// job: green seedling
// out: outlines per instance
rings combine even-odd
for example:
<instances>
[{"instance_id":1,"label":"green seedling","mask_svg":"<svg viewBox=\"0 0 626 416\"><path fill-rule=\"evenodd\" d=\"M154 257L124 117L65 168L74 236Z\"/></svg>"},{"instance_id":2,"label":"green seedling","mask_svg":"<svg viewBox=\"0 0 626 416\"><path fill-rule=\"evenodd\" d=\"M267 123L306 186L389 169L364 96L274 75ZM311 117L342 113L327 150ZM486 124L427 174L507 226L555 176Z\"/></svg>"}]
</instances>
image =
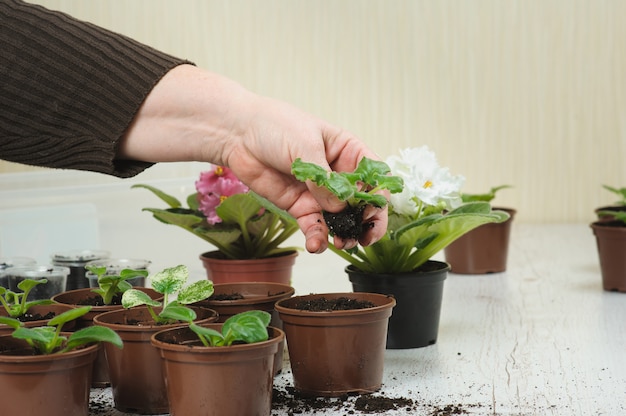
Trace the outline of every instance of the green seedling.
<instances>
[{"instance_id":1,"label":"green seedling","mask_svg":"<svg viewBox=\"0 0 626 416\"><path fill-rule=\"evenodd\" d=\"M378 193L384 189L392 193L397 193L402 191L404 184L400 177L389 175L391 169L385 162L377 161L364 157L353 172L329 172L323 168L313 163L303 162L299 157L292 165L292 172L295 177L302 182L311 181L318 186L326 188L341 200L347 203L346 209L340 213L333 213L323 212L325 220L331 234L346 239L358 239L364 230L363 219L363 212L366 206L370 205L380 208L386 206L388 202L384 195Z\"/></svg>"},{"instance_id":2,"label":"green seedling","mask_svg":"<svg viewBox=\"0 0 626 416\"><path fill-rule=\"evenodd\" d=\"M604 188L609 191L619 196L620 198L616 203L617 205L622 206L626 206L626 188L615 188L607 185L603 185Z\"/></svg>"},{"instance_id":3,"label":"green seedling","mask_svg":"<svg viewBox=\"0 0 626 416\"><path fill-rule=\"evenodd\" d=\"M271 319L271 315L264 311L253 310L240 313L230 317L224 322L221 333L213 329L200 326L190 321L189 327L198 337L204 346L229 346L236 342L253 343L264 341L269 338L267 328Z\"/></svg>"},{"instance_id":4,"label":"green seedling","mask_svg":"<svg viewBox=\"0 0 626 416\"><path fill-rule=\"evenodd\" d=\"M17 318L23 316L27 312L30 307L37 305L45 305L55 303L49 299L39 300L27 301L28 296L34 287L38 285L47 283L47 279L34 280L32 279L25 279L18 283L18 287L23 293L17 293L0 286L0 302L6 311L9 317Z\"/></svg>"},{"instance_id":5,"label":"green seedling","mask_svg":"<svg viewBox=\"0 0 626 416\"><path fill-rule=\"evenodd\" d=\"M84 328L72 333L69 337L64 336L61 332L63 325L78 318L91 310L90 305L85 307L75 308L58 315L49 321L46 326L31 328L23 327L21 322L16 319L8 317L0 317L0 323L8 325L15 329L12 334L13 338L25 340L33 349L38 355L46 355L67 352L88 344L99 342L109 342L122 349L122 341L118 334L109 328L98 326L92 326Z\"/></svg>"},{"instance_id":6,"label":"green seedling","mask_svg":"<svg viewBox=\"0 0 626 416\"><path fill-rule=\"evenodd\" d=\"M136 289L129 289L122 295L122 307L129 308L145 305L156 323L161 324L176 322L180 321L189 322L196 319L196 313L191 309L185 306L208 298L213 294L213 283L208 280L201 280L185 287L189 274L187 267L183 265L165 269L150 278L152 287L155 291L164 295L163 302L155 301L145 293ZM153 308L162 307L161 312L157 314ZM176 300L170 298L176 294Z\"/></svg>"},{"instance_id":7,"label":"green seedling","mask_svg":"<svg viewBox=\"0 0 626 416\"><path fill-rule=\"evenodd\" d=\"M98 288L91 290L101 296L105 305L110 305L115 297L122 294L133 287L127 280L139 277L146 277L149 273L145 270L124 269L117 275L106 275L107 268L103 266L86 266L86 269L97 276Z\"/></svg>"}]
</instances>

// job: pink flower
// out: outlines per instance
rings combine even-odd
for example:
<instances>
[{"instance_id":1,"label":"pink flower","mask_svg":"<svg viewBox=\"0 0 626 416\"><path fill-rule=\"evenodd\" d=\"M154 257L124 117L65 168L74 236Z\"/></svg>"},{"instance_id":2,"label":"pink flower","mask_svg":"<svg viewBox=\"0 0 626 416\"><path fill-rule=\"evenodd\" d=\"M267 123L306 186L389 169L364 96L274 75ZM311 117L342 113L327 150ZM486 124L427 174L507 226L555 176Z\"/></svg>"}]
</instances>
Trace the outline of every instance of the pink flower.
<instances>
[{"instance_id":1,"label":"pink flower","mask_svg":"<svg viewBox=\"0 0 626 416\"><path fill-rule=\"evenodd\" d=\"M199 209L206 217L208 224L214 224L222 222L216 212L216 207L220 205L222 201L230 196L235 194L248 192L249 188L239 180L229 168L221 166L214 166L214 170L202 172L199 179L195 183L196 189L198 193Z\"/></svg>"}]
</instances>

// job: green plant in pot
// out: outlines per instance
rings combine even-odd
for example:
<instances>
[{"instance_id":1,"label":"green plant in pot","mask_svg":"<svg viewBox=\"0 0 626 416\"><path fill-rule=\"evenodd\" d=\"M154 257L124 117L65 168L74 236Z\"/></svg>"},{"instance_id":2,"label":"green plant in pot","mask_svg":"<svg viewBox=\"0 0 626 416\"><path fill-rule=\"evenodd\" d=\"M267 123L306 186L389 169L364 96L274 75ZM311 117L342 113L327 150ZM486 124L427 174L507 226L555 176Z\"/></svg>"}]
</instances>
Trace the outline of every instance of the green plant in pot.
<instances>
[{"instance_id":1,"label":"green plant in pot","mask_svg":"<svg viewBox=\"0 0 626 416\"><path fill-rule=\"evenodd\" d=\"M505 221L485 224L466 233L444 248L445 260L450 264L452 273L467 274L478 274L497 273L506 271L512 219L516 213L516 209L500 207L493 207L494 210L506 212L510 217ZM492 187L487 193L477 194L462 193L461 198L463 203L482 201L491 204L498 191L511 187L509 184Z\"/></svg>"},{"instance_id":2,"label":"green plant in pot","mask_svg":"<svg viewBox=\"0 0 626 416\"><path fill-rule=\"evenodd\" d=\"M590 225L595 236L600 265L603 289L607 291L626 292L626 261L624 255L626 251L626 213L618 208L609 208L597 211L599 219Z\"/></svg>"},{"instance_id":3,"label":"green plant in pot","mask_svg":"<svg viewBox=\"0 0 626 416\"><path fill-rule=\"evenodd\" d=\"M5 316L17 319L29 326L39 326L50 320L54 316L72 308L71 307L59 304L49 299L28 300L29 293L38 285L42 285L47 283L47 279L26 279L18 282L18 288L21 292L15 292L0 286L0 304L3 306L0 309L0 316ZM0 324L0 336L12 332L12 328L5 324ZM74 322L72 321L63 329L68 330Z\"/></svg>"},{"instance_id":4,"label":"green plant in pot","mask_svg":"<svg viewBox=\"0 0 626 416\"><path fill-rule=\"evenodd\" d=\"M183 415L196 414L200 408L205 416L238 415L249 415L270 416L273 381L273 361L279 346L284 340L284 333L279 329L268 326L272 315L264 311L252 310L231 316L224 323L214 324L201 324L191 321L188 326L164 330L152 335L152 344L159 350L163 360L164 370L168 381L167 386L171 413Z\"/></svg>"},{"instance_id":5,"label":"green plant in pot","mask_svg":"<svg viewBox=\"0 0 626 416\"><path fill-rule=\"evenodd\" d=\"M51 319L46 326L27 328L18 320L8 317L0 317L0 323L14 328L13 334L0 336L0 390L7 399L3 401L2 410L3 414L11 415L18 414L59 416L74 415L88 416L89 398L93 362L96 357L99 343L104 342L121 349L122 342L119 336L111 329L94 326L71 333L62 332L63 326L89 312L90 306L67 310Z\"/></svg>"},{"instance_id":6,"label":"green plant in pot","mask_svg":"<svg viewBox=\"0 0 626 416\"><path fill-rule=\"evenodd\" d=\"M86 265L87 272L97 275L98 287L94 288L84 288L67 291L53 296L52 300L64 305L75 306L88 305L92 306L90 311L76 320L76 329L92 326L95 316L105 312L122 309L121 299L122 293L132 287L128 281L138 277L144 277L148 274L146 270L122 269L116 274L107 275L107 266L100 266ZM99 388L108 387L110 383L107 360L104 352L104 348L100 348L94 364L93 375L93 387ZM153 298L160 298L160 294L150 288L139 288Z\"/></svg>"},{"instance_id":7,"label":"green plant in pot","mask_svg":"<svg viewBox=\"0 0 626 416\"><path fill-rule=\"evenodd\" d=\"M595 209L595 211L598 220L603 221L610 221L614 219L611 213L616 211L619 212L626 212L626 187L615 187L607 185L602 185L603 188L613 194L618 198L612 205L599 207Z\"/></svg>"},{"instance_id":8,"label":"green plant in pot","mask_svg":"<svg viewBox=\"0 0 626 416\"><path fill-rule=\"evenodd\" d=\"M331 244L330 249L350 263L346 269L355 291L360 291L390 294L396 297L397 304L390 319L387 343L387 348L409 348L425 346L436 343L443 286L449 267L448 263L431 260L433 256L464 234L481 225L506 221L510 217L506 212L493 210L488 202L481 201L462 203L460 189L465 179L460 175L451 175L448 169L440 167L434 153L425 146L403 150L396 156L389 157L386 161L387 168L374 165L383 174L389 169L392 175L403 179L402 192L391 192L388 208L388 228L386 233L378 242L366 247L358 246L348 250L339 250ZM358 189L373 187L365 182L358 181L354 184ZM421 307L421 310L410 311L412 306ZM414 322L411 317L418 317Z\"/></svg>"},{"instance_id":9,"label":"green plant in pot","mask_svg":"<svg viewBox=\"0 0 626 416\"><path fill-rule=\"evenodd\" d=\"M218 250L203 253L200 257L207 271L207 277L215 283L224 283L236 281L249 281L252 275L256 274L256 281L267 281L286 284L290 284L291 270L294 263L298 248L281 246L299 229L296 220L285 211L280 209L266 199L253 192L235 176L229 168L221 166L213 166L212 170L201 173L195 184L197 190L186 198L187 208L175 197L146 184L135 184L132 188L143 188L149 190L167 204L167 208L143 208L152 213L153 217L163 223L177 226L206 241ZM282 274L277 273L276 261L281 264Z\"/></svg>"},{"instance_id":10,"label":"green plant in pot","mask_svg":"<svg viewBox=\"0 0 626 416\"><path fill-rule=\"evenodd\" d=\"M121 298L124 309L102 313L94 318L95 323L116 331L125 343L124 350L117 350L105 345L108 367L115 406L118 410L129 413L156 414L169 412L169 405L166 392L165 380L158 351L151 345L150 339L153 334L163 329L184 326L188 322L206 323L216 321L218 316L216 312L206 308L187 306L208 298L213 292L213 283L205 279L188 284L189 272L185 265L167 268L148 277L153 290L162 295L162 299L156 300L141 290L134 288L126 290Z\"/></svg>"}]
</instances>

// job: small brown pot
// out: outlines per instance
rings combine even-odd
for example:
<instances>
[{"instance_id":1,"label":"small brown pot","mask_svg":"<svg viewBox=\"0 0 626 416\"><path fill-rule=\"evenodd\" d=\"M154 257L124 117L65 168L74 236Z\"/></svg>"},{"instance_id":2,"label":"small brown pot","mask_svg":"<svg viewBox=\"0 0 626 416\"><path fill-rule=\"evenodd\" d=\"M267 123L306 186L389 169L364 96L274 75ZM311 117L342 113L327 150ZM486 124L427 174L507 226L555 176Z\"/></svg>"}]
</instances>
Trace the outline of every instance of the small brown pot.
<instances>
[{"instance_id":1,"label":"small brown pot","mask_svg":"<svg viewBox=\"0 0 626 416\"><path fill-rule=\"evenodd\" d=\"M206 300L198 302L194 305L210 308L219 313L218 322L223 322L230 317L236 314L251 310L260 310L268 312L272 315L270 326L282 329L282 322L274 306L277 301L288 298L294 295L295 289L288 285L276 283L260 282L238 282L230 283L214 284L214 292L212 296ZM279 346L276 358L274 362L275 368L275 374L279 374L282 370L283 366L284 348L284 342ZM220 300L221 297L230 295L237 294L242 295L242 299L234 299Z\"/></svg>"},{"instance_id":2,"label":"small brown pot","mask_svg":"<svg viewBox=\"0 0 626 416\"><path fill-rule=\"evenodd\" d=\"M242 415L270 416L273 385L273 362L279 345L284 339L284 333L278 328L268 327L269 339L260 343L234 345L227 347L205 347L200 344L196 334L186 327L158 332L152 336L152 344L160 351L167 380L167 391L170 403L171 416L201 415L206 416ZM204 325L220 331L222 324Z\"/></svg>"},{"instance_id":3,"label":"small brown pot","mask_svg":"<svg viewBox=\"0 0 626 416\"><path fill-rule=\"evenodd\" d=\"M478 274L497 273L506 271L511 226L516 210L505 208L494 208L494 210L504 211L511 215L509 219L501 223L490 223L482 225L466 233L453 242L444 249L445 261L451 265L451 272L459 274Z\"/></svg>"},{"instance_id":4,"label":"small brown pot","mask_svg":"<svg viewBox=\"0 0 626 416\"><path fill-rule=\"evenodd\" d=\"M23 353L19 355L0 354L0 391L3 399L1 409L2 415L86 416L89 414L89 398L92 367L97 354L98 347L93 345L88 347L61 354L43 355L27 355ZM25 341L14 339L10 335L0 336L0 349L8 348L19 350L23 352L30 349Z\"/></svg>"},{"instance_id":5,"label":"small brown pot","mask_svg":"<svg viewBox=\"0 0 626 416\"><path fill-rule=\"evenodd\" d=\"M595 222L590 225L596 238L599 260L601 269L603 290L610 291L626 292L626 227L622 221L607 221L603 220Z\"/></svg>"},{"instance_id":6,"label":"small brown pot","mask_svg":"<svg viewBox=\"0 0 626 416\"><path fill-rule=\"evenodd\" d=\"M389 318L396 303L394 299L385 295L369 293L332 293L297 296L277 302L276 307L282 320L287 341L295 389L302 394L312 396L327 396L331 397L354 393L371 393L381 388L388 323ZM293 309L297 301L321 298L332 299L342 297L373 302L373 308L317 312Z\"/></svg>"},{"instance_id":7,"label":"small brown pot","mask_svg":"<svg viewBox=\"0 0 626 416\"><path fill-rule=\"evenodd\" d=\"M39 305L31 306L28 310L29 313L44 316L51 312L55 316L73 308L73 306L56 303L55 304L45 305ZM23 327L32 327L45 326L51 318L43 319L44 320L28 321L23 323ZM10 326L6 325L0 324L0 335L12 334L13 330ZM65 331L72 331L75 327L75 321L70 321L63 325L62 330ZM8 316L8 314L4 308L0 308L0 316Z\"/></svg>"},{"instance_id":8,"label":"small brown pot","mask_svg":"<svg viewBox=\"0 0 626 416\"><path fill-rule=\"evenodd\" d=\"M181 323L166 325L156 325L150 314L147 307L138 307L127 310L123 309L103 313L94 317L94 323L114 330L120 337L124 343L124 349L119 349L109 343L104 346L109 372L115 408L123 412L143 414L160 414L169 412L165 380L159 353L150 343L151 336L158 331L179 327L187 324ZM193 307L197 315L196 323L207 323L216 321L218 316L214 310L197 307ZM159 309L154 309L158 313Z\"/></svg>"},{"instance_id":9,"label":"small brown pot","mask_svg":"<svg viewBox=\"0 0 626 416\"><path fill-rule=\"evenodd\" d=\"M85 306L85 301L90 298L96 295L91 288L84 288L64 292L57 295L53 296L52 300L62 304L74 306ZM110 386L110 379L103 345L99 349L98 356L94 363L92 382L92 387L101 388ZM107 305L103 306L93 306L89 312L76 320L76 330L93 325L93 320L95 316L101 313L109 311L123 309L122 305ZM160 299L164 296L150 288L136 287L135 289L141 290L148 294L151 298L156 300Z\"/></svg>"},{"instance_id":10,"label":"small brown pot","mask_svg":"<svg viewBox=\"0 0 626 416\"><path fill-rule=\"evenodd\" d=\"M259 259L239 260L225 259L219 251L204 252L200 257L207 272L207 278L215 284L239 282L267 282L284 284L289 285L291 282L292 271L295 260L298 254L297 251L290 252L283 255Z\"/></svg>"}]
</instances>

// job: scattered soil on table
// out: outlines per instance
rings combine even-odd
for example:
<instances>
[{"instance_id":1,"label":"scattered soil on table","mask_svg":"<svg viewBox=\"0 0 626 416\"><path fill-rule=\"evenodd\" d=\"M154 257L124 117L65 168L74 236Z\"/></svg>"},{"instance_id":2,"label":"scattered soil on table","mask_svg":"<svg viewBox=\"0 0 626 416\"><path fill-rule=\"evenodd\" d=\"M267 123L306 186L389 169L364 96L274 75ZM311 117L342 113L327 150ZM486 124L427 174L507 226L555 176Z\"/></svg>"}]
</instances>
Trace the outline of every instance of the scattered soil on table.
<instances>
[{"instance_id":1,"label":"scattered soil on table","mask_svg":"<svg viewBox=\"0 0 626 416\"><path fill-rule=\"evenodd\" d=\"M337 411L342 411L344 416L364 414L382 414L388 412L396 412L400 415L419 414L427 416L444 416L467 415L472 413L469 409L481 408L480 405L448 404L440 405L421 403L416 399L405 397L388 397L382 392L365 395L346 395L334 398L312 397L301 395L292 386L281 389L274 387L272 402L272 414L276 416L280 412L285 412L289 416L301 415L322 414L324 410Z\"/></svg>"},{"instance_id":2,"label":"scattered soil on table","mask_svg":"<svg viewBox=\"0 0 626 416\"><path fill-rule=\"evenodd\" d=\"M312 299L304 299L295 301L290 307L291 308L299 310L304 310L316 312L329 311L363 309L375 307L375 304L369 301L361 300L345 297L341 297L330 299L323 297Z\"/></svg>"},{"instance_id":3,"label":"scattered soil on table","mask_svg":"<svg viewBox=\"0 0 626 416\"><path fill-rule=\"evenodd\" d=\"M344 210L338 213L323 212L324 219L331 235L335 235L344 239L350 239L357 240L362 235L366 228L371 228L374 223L367 223L363 224L363 214L365 207L364 205L353 207L349 205Z\"/></svg>"}]
</instances>

